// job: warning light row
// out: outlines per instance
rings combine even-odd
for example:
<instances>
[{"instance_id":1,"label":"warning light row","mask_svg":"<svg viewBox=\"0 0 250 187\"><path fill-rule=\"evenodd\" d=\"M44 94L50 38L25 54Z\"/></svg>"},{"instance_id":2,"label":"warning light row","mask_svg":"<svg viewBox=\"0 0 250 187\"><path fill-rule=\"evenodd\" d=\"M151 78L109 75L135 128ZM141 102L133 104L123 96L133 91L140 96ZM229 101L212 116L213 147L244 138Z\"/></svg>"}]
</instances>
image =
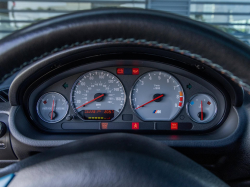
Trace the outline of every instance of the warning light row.
<instances>
[{"instance_id":1,"label":"warning light row","mask_svg":"<svg viewBox=\"0 0 250 187\"><path fill-rule=\"evenodd\" d=\"M184 122L137 122L119 122L121 123L113 122L93 122L75 123L69 122L67 123L63 123L62 126L63 129L72 129L77 130L75 129L93 130L97 131L102 130L128 130L137 131L160 130L181 131L187 131L192 130L193 126L193 124L192 123Z\"/></svg>"},{"instance_id":2,"label":"warning light row","mask_svg":"<svg viewBox=\"0 0 250 187\"><path fill-rule=\"evenodd\" d=\"M139 75L139 68L117 68L117 75Z\"/></svg>"},{"instance_id":3,"label":"warning light row","mask_svg":"<svg viewBox=\"0 0 250 187\"><path fill-rule=\"evenodd\" d=\"M155 123L151 122L134 122L130 123L130 122L121 123L109 122L111 123L105 122L101 122L101 129L104 130L119 130L117 129L124 130L191 130L193 127L192 123L186 123L168 122L159 122Z\"/></svg>"}]
</instances>

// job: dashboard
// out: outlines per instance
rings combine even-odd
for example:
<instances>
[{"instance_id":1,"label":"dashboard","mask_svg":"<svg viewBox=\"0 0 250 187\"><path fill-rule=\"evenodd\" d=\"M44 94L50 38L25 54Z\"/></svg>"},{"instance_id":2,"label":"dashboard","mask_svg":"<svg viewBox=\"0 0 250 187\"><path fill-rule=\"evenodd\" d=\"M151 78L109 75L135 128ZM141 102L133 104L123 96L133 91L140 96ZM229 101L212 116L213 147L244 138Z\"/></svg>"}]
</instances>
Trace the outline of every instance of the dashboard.
<instances>
[{"instance_id":1,"label":"dashboard","mask_svg":"<svg viewBox=\"0 0 250 187\"><path fill-rule=\"evenodd\" d=\"M150 133L186 133L207 132L219 127L225 121L230 109L230 101L223 89L196 75L186 70L172 65L142 60L110 60L87 65L82 65L63 72L56 75L36 86L25 97L25 110L29 117L29 120L37 127L45 131L57 133L94 133L117 132ZM120 64L136 64L134 65L118 65Z\"/></svg>"}]
</instances>

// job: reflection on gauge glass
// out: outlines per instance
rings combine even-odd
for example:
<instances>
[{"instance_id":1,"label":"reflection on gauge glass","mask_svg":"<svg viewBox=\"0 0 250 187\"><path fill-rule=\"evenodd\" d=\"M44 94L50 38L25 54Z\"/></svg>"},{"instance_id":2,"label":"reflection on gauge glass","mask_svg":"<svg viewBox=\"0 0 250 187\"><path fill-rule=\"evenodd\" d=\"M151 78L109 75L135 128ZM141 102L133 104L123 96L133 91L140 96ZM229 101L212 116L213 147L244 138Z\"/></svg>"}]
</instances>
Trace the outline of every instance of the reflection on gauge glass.
<instances>
[{"instance_id":1,"label":"reflection on gauge glass","mask_svg":"<svg viewBox=\"0 0 250 187\"><path fill-rule=\"evenodd\" d=\"M69 108L67 100L61 94L54 92L49 92L51 93L47 93L41 96L37 103L37 112L40 118L44 121L50 123L55 123L60 121L67 115L68 109Z\"/></svg>"},{"instance_id":2,"label":"reflection on gauge glass","mask_svg":"<svg viewBox=\"0 0 250 187\"><path fill-rule=\"evenodd\" d=\"M175 77L165 72L161 71L153 71L145 74L140 77L136 82L132 89L130 97L131 101L131 105L134 110L142 120L147 121L170 121L175 118L183 107L184 99L184 93L181 85Z\"/></svg>"},{"instance_id":3,"label":"reflection on gauge glass","mask_svg":"<svg viewBox=\"0 0 250 187\"><path fill-rule=\"evenodd\" d=\"M111 73L105 71L99 70L95 70L86 73L79 78L75 83L72 89L71 94L71 103L74 110L81 119L86 120L114 120L121 112L124 106L126 100L126 96L123 85L118 78Z\"/></svg>"},{"instance_id":4,"label":"reflection on gauge glass","mask_svg":"<svg viewBox=\"0 0 250 187\"><path fill-rule=\"evenodd\" d=\"M214 99L210 96L206 94L197 94L196 96L195 94L187 104L186 109L187 107L187 113L193 121L197 122L198 123L205 123L209 122L215 118L217 111L217 105Z\"/></svg>"}]
</instances>

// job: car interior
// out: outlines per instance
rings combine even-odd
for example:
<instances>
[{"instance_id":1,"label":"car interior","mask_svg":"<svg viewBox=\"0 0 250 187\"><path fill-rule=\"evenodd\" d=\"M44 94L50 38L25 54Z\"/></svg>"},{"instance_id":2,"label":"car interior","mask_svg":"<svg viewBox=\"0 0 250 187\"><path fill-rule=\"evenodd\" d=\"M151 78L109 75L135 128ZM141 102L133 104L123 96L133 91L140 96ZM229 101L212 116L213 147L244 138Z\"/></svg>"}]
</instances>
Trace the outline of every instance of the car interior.
<instances>
[{"instance_id":1,"label":"car interior","mask_svg":"<svg viewBox=\"0 0 250 187\"><path fill-rule=\"evenodd\" d=\"M208 24L196 21L186 17L172 13L138 8L100 8L62 15L40 21L10 34L0 40L0 186L18 187L41 186L88 186L150 187L155 186L242 186L250 186L250 129L249 125L250 109L250 49L249 45L226 33Z\"/></svg>"}]
</instances>

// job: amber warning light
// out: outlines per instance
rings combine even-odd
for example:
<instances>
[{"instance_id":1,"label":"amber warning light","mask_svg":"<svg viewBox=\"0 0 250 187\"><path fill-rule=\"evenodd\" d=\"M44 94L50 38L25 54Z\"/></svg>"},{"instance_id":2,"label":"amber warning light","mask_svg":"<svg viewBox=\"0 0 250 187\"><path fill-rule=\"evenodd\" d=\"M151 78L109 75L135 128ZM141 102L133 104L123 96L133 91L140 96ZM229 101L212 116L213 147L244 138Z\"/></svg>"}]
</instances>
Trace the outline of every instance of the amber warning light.
<instances>
[{"instance_id":1,"label":"amber warning light","mask_svg":"<svg viewBox=\"0 0 250 187\"><path fill-rule=\"evenodd\" d=\"M139 75L139 68L117 68L117 75Z\"/></svg>"}]
</instances>

